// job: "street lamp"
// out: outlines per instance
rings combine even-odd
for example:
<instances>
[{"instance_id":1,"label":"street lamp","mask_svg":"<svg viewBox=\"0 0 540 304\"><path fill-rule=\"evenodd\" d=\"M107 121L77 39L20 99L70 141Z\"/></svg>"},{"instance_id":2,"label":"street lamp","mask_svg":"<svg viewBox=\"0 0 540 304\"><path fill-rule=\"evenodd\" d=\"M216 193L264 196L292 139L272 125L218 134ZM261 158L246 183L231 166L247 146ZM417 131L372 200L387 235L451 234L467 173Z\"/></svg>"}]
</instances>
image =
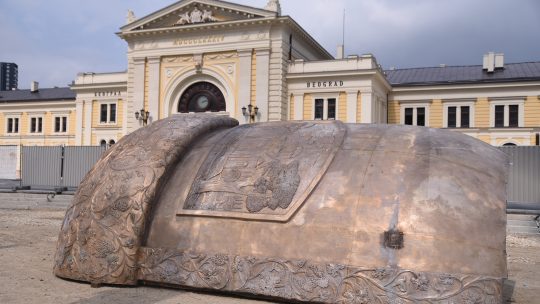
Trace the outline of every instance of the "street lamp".
<instances>
[{"instance_id":1,"label":"street lamp","mask_svg":"<svg viewBox=\"0 0 540 304\"><path fill-rule=\"evenodd\" d=\"M253 107L253 105L249 104L247 108L245 107L246 106L242 107L242 112L243 116L247 118L249 117L249 123L251 123L255 122L255 118L257 117L259 108L257 106Z\"/></svg>"},{"instance_id":2,"label":"street lamp","mask_svg":"<svg viewBox=\"0 0 540 304\"><path fill-rule=\"evenodd\" d=\"M150 112L143 109L141 109L140 112L135 112L135 115L136 119L142 122L143 126L145 126L148 124L148 120L150 116Z\"/></svg>"}]
</instances>

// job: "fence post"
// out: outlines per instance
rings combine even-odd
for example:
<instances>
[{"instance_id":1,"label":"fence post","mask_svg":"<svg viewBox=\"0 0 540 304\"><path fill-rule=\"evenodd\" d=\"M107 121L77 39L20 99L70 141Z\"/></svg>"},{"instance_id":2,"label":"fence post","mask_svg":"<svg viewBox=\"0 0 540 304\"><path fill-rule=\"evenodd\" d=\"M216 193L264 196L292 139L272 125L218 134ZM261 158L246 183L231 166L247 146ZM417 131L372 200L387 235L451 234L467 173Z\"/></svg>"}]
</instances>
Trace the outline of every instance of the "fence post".
<instances>
[{"instance_id":1,"label":"fence post","mask_svg":"<svg viewBox=\"0 0 540 304\"><path fill-rule=\"evenodd\" d=\"M22 164L23 154L23 147L22 143L19 143L19 151L18 155L19 159L19 188L23 189L22 188L23 184L22 172L22 170L23 162Z\"/></svg>"},{"instance_id":2,"label":"fence post","mask_svg":"<svg viewBox=\"0 0 540 304\"><path fill-rule=\"evenodd\" d=\"M65 168L64 170L65 164L65 146L63 143L61 146L61 155L60 174L60 183L59 187L62 188L63 188L64 184L64 176Z\"/></svg>"}]
</instances>

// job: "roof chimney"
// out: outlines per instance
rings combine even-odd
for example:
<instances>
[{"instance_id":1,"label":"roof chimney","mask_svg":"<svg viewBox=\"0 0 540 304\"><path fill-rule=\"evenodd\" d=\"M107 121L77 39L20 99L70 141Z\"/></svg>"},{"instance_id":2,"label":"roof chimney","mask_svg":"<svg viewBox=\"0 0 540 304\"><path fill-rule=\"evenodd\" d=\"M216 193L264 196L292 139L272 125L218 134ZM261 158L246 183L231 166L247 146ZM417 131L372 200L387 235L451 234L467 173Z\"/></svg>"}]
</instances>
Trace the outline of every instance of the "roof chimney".
<instances>
[{"instance_id":1,"label":"roof chimney","mask_svg":"<svg viewBox=\"0 0 540 304\"><path fill-rule=\"evenodd\" d=\"M336 60L337 59L344 59L345 55L344 50L344 45L338 45L337 50Z\"/></svg>"},{"instance_id":2,"label":"roof chimney","mask_svg":"<svg viewBox=\"0 0 540 304\"><path fill-rule=\"evenodd\" d=\"M504 54L501 53L497 54L493 52L489 52L489 53L484 55L483 60L483 70L488 72L489 73L493 73L495 70L500 69L504 69Z\"/></svg>"},{"instance_id":3,"label":"roof chimney","mask_svg":"<svg viewBox=\"0 0 540 304\"><path fill-rule=\"evenodd\" d=\"M38 92L39 90L39 83L36 81L32 81L31 84L31 89L30 89L32 93Z\"/></svg>"}]
</instances>

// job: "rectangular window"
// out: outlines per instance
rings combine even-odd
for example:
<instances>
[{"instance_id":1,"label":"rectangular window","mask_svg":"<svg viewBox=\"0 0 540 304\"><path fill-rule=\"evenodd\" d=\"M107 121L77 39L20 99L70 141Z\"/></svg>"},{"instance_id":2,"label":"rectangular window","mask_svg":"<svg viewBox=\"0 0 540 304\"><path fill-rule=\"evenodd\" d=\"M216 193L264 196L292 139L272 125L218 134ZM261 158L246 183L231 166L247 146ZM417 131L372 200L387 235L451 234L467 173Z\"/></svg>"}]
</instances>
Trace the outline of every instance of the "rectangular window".
<instances>
[{"instance_id":1,"label":"rectangular window","mask_svg":"<svg viewBox=\"0 0 540 304\"><path fill-rule=\"evenodd\" d=\"M55 129L54 129L56 133L60 132L61 128L61 117L56 117L55 120Z\"/></svg>"},{"instance_id":2,"label":"rectangular window","mask_svg":"<svg viewBox=\"0 0 540 304\"><path fill-rule=\"evenodd\" d=\"M19 118L14 118L13 123L13 133L19 133Z\"/></svg>"},{"instance_id":3,"label":"rectangular window","mask_svg":"<svg viewBox=\"0 0 540 304\"><path fill-rule=\"evenodd\" d=\"M425 126L425 108L417 108L417 126Z\"/></svg>"},{"instance_id":4,"label":"rectangular window","mask_svg":"<svg viewBox=\"0 0 540 304\"><path fill-rule=\"evenodd\" d=\"M108 106L107 104L101 104L100 109L100 122L103 123L107 123L108 109L107 110Z\"/></svg>"},{"instance_id":5,"label":"rectangular window","mask_svg":"<svg viewBox=\"0 0 540 304\"><path fill-rule=\"evenodd\" d=\"M11 118L8 118L7 123L8 123L7 126L7 133L14 133L13 130L13 120L15 119Z\"/></svg>"},{"instance_id":6,"label":"rectangular window","mask_svg":"<svg viewBox=\"0 0 540 304\"><path fill-rule=\"evenodd\" d=\"M405 111L405 119L404 121L405 125L413 125L413 115L414 109L412 108L406 108Z\"/></svg>"},{"instance_id":7,"label":"rectangular window","mask_svg":"<svg viewBox=\"0 0 540 304\"><path fill-rule=\"evenodd\" d=\"M509 108L509 127L519 127L519 105L510 105Z\"/></svg>"},{"instance_id":8,"label":"rectangular window","mask_svg":"<svg viewBox=\"0 0 540 304\"><path fill-rule=\"evenodd\" d=\"M42 133L42 117L32 117L31 120L31 124L30 133Z\"/></svg>"},{"instance_id":9,"label":"rectangular window","mask_svg":"<svg viewBox=\"0 0 540 304\"><path fill-rule=\"evenodd\" d=\"M323 119L324 111L324 100L322 99L316 99L315 102L315 120L321 120Z\"/></svg>"},{"instance_id":10,"label":"rectangular window","mask_svg":"<svg viewBox=\"0 0 540 304\"><path fill-rule=\"evenodd\" d=\"M461 116L460 127L463 128L469 128L470 126L470 107L468 106L462 106L461 109Z\"/></svg>"},{"instance_id":11,"label":"rectangular window","mask_svg":"<svg viewBox=\"0 0 540 304\"><path fill-rule=\"evenodd\" d=\"M457 107L448 107L448 128L456 128L457 126Z\"/></svg>"},{"instance_id":12,"label":"rectangular window","mask_svg":"<svg viewBox=\"0 0 540 304\"><path fill-rule=\"evenodd\" d=\"M502 128L505 126L504 123L505 112L504 110L505 106L503 105L498 105L496 106L495 107L495 127L498 128Z\"/></svg>"},{"instance_id":13,"label":"rectangular window","mask_svg":"<svg viewBox=\"0 0 540 304\"><path fill-rule=\"evenodd\" d=\"M110 104L109 107L109 122L111 123L115 123L116 121L116 104Z\"/></svg>"},{"instance_id":14,"label":"rectangular window","mask_svg":"<svg viewBox=\"0 0 540 304\"><path fill-rule=\"evenodd\" d=\"M328 112L327 119L330 120L335 120L336 118L336 99L332 98L333 99L328 99Z\"/></svg>"},{"instance_id":15,"label":"rectangular window","mask_svg":"<svg viewBox=\"0 0 540 304\"><path fill-rule=\"evenodd\" d=\"M54 131L57 133L63 133L67 132L67 117L55 117L55 124Z\"/></svg>"}]
</instances>

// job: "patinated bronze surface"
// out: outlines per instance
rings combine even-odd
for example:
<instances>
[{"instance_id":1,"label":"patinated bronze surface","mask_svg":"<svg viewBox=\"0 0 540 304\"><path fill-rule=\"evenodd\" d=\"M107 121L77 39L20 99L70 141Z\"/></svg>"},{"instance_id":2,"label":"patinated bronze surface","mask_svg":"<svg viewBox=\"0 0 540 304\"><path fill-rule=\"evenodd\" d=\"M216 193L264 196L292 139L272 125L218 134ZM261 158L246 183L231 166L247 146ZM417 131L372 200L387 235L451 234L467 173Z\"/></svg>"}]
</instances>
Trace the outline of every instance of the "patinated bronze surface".
<instances>
[{"instance_id":1,"label":"patinated bronze surface","mask_svg":"<svg viewBox=\"0 0 540 304\"><path fill-rule=\"evenodd\" d=\"M239 126L234 119L208 114L182 114L155 123L124 138L108 152L83 181L63 224L56 255L55 274L61 277L101 284L134 285L142 281L271 297L307 302L344 303L501 303L502 281L506 276L505 235L505 207L506 157L496 149L470 137L448 131L402 126L345 124L338 122L282 122Z\"/></svg>"}]
</instances>

